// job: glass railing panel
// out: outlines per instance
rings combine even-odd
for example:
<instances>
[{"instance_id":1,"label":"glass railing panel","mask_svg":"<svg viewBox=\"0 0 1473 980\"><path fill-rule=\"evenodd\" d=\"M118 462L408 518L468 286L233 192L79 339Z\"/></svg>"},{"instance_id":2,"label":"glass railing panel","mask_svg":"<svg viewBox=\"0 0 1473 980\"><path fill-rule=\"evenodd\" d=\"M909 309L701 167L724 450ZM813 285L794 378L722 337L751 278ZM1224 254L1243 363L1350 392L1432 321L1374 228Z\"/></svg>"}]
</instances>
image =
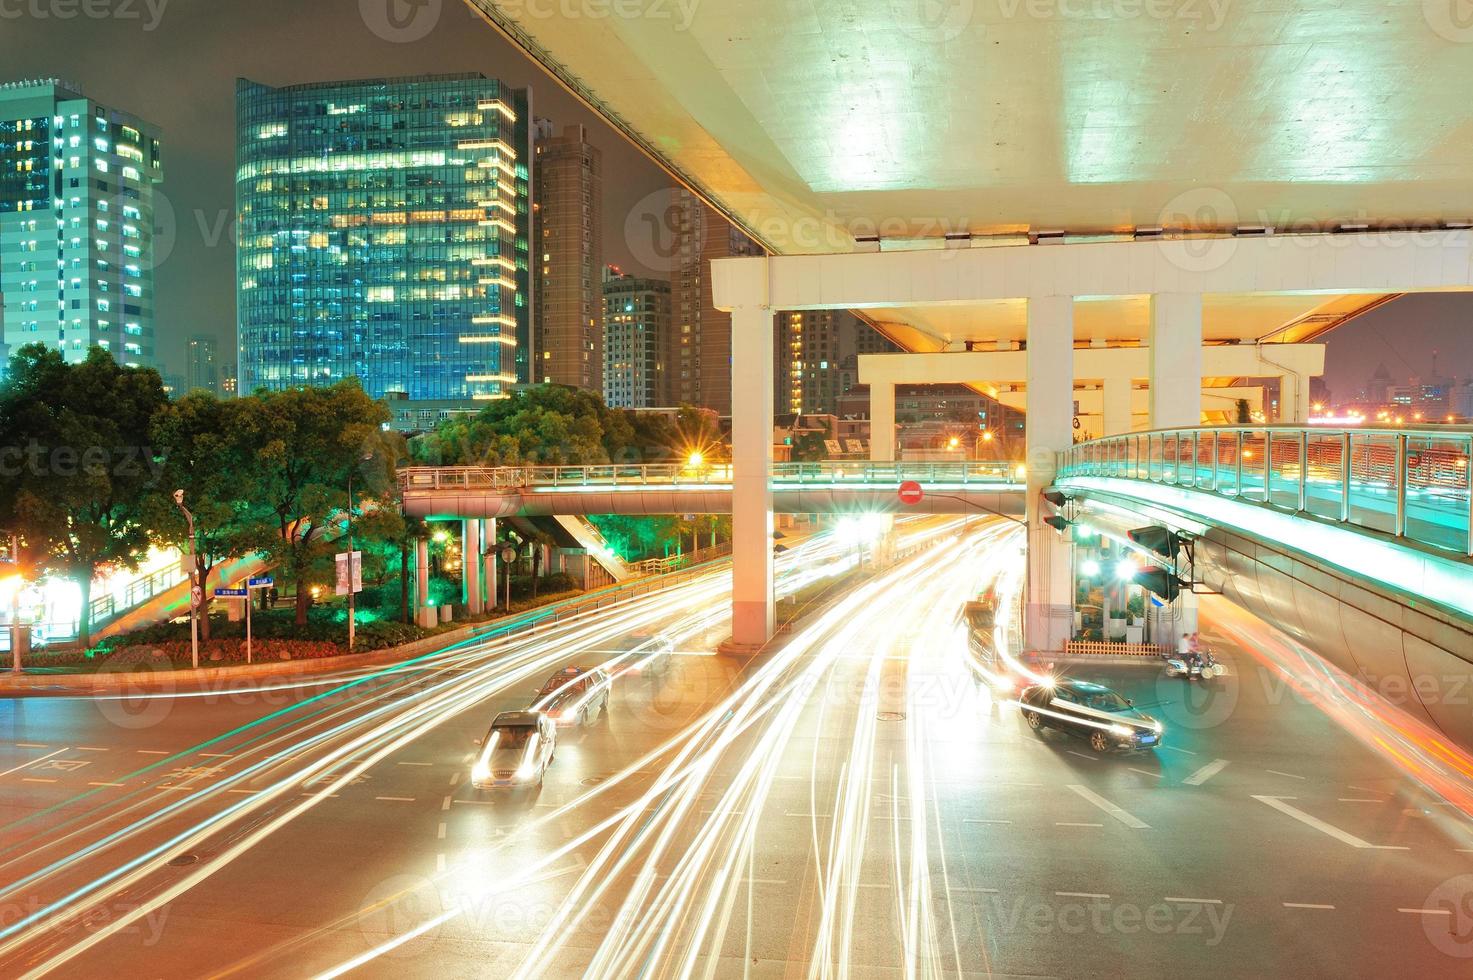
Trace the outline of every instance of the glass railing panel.
<instances>
[{"instance_id":1,"label":"glass railing panel","mask_svg":"<svg viewBox=\"0 0 1473 980\"><path fill-rule=\"evenodd\" d=\"M1337 433L1331 434L1312 431L1308 434L1306 484L1306 511L1317 516L1336 521L1340 520L1343 497L1342 479L1345 454L1343 435Z\"/></svg>"},{"instance_id":2,"label":"glass railing panel","mask_svg":"<svg viewBox=\"0 0 1473 980\"><path fill-rule=\"evenodd\" d=\"M1234 481L1238 483L1238 496L1246 500L1265 501L1266 478L1265 451L1269 437L1264 430L1240 430L1238 434L1236 467L1238 471Z\"/></svg>"},{"instance_id":3,"label":"glass railing panel","mask_svg":"<svg viewBox=\"0 0 1473 980\"><path fill-rule=\"evenodd\" d=\"M1461 435L1409 434L1407 438L1406 473L1406 538L1465 554L1469 510L1468 495L1468 437Z\"/></svg>"},{"instance_id":4,"label":"glass railing panel","mask_svg":"<svg viewBox=\"0 0 1473 980\"><path fill-rule=\"evenodd\" d=\"M1300 459L1300 432L1274 432L1267 450L1269 454L1268 500L1273 506L1292 511L1297 511L1299 502Z\"/></svg>"},{"instance_id":5,"label":"glass railing panel","mask_svg":"<svg viewBox=\"0 0 1473 980\"><path fill-rule=\"evenodd\" d=\"M1394 534L1395 528L1397 485L1397 461L1396 438L1395 434L1360 433L1352 435L1352 459L1349 522L1368 528Z\"/></svg>"}]
</instances>

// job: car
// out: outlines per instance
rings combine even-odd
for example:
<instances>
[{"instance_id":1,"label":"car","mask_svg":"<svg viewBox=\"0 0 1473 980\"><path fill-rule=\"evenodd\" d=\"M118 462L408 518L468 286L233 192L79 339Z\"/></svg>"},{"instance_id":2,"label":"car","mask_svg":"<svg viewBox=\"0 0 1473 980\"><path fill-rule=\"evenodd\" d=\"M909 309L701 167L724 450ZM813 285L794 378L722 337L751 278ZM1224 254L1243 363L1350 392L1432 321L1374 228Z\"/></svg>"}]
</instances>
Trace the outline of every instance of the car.
<instances>
[{"instance_id":1,"label":"car","mask_svg":"<svg viewBox=\"0 0 1473 980\"><path fill-rule=\"evenodd\" d=\"M560 727L582 726L593 722L607 714L611 678L602 668L569 667L555 673L537 693L530 710L545 712Z\"/></svg>"},{"instance_id":2,"label":"car","mask_svg":"<svg viewBox=\"0 0 1473 980\"><path fill-rule=\"evenodd\" d=\"M674 648L674 642L667 636L660 634L636 633L630 639L629 655L624 660L629 672L651 675L662 674L669 669Z\"/></svg>"},{"instance_id":3,"label":"car","mask_svg":"<svg viewBox=\"0 0 1473 980\"><path fill-rule=\"evenodd\" d=\"M529 786L541 787L546 771L555 757L557 731L555 724L545 713L534 711L499 712L481 743L481 749L472 768L471 782L474 789L510 789Z\"/></svg>"},{"instance_id":4,"label":"car","mask_svg":"<svg viewBox=\"0 0 1473 980\"><path fill-rule=\"evenodd\" d=\"M1094 751L1102 753L1115 749L1140 750L1153 749L1161 744L1164 729L1160 722L1134 708L1133 703L1103 685L1077 680L1061 678L1029 686L1023 691L1019 702L1024 720L1034 731L1051 728L1086 739Z\"/></svg>"}]
</instances>

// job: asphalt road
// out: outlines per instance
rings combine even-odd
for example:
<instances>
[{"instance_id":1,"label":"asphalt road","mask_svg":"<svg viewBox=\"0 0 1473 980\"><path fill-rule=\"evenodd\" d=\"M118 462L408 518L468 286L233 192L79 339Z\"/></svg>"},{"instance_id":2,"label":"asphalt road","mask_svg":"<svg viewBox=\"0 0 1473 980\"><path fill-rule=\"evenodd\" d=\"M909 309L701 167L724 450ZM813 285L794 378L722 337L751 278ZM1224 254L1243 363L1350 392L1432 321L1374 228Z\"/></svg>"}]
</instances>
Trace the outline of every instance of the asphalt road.
<instances>
[{"instance_id":1,"label":"asphalt road","mask_svg":"<svg viewBox=\"0 0 1473 980\"><path fill-rule=\"evenodd\" d=\"M1231 673L1201 688L1144 665L1058 665L1063 673L1108 683L1166 724L1166 744L1154 753L1095 755L1081 739L1032 732L976 678L955 615L960 602L994 577L1016 589L1017 541L996 527L959 542L954 533L806 621L781 650L749 663L711 654L724 629L720 578L531 640L451 652L402 677L371 675L349 691L323 687L166 701L161 716L128 728L108 705L72 699L21 699L0 704L0 861L5 879L0 970L50 969L70 974L303 976L350 968L368 976L1045 976L1082 977L1463 975L1473 968L1473 833L1461 809L1465 759L1410 738L1395 718L1344 703L1341 690L1302 676L1272 632L1229 607L1203 602L1206 631ZM606 718L563 736L541 792L490 794L466 785L475 743L496 711L521 707L557 667L614 660L651 629L678 639L667 675L626 674L615 681ZM1425 789L1430 764L1440 768L1444 797ZM843 553L805 557L802 575Z\"/></svg>"}]
</instances>

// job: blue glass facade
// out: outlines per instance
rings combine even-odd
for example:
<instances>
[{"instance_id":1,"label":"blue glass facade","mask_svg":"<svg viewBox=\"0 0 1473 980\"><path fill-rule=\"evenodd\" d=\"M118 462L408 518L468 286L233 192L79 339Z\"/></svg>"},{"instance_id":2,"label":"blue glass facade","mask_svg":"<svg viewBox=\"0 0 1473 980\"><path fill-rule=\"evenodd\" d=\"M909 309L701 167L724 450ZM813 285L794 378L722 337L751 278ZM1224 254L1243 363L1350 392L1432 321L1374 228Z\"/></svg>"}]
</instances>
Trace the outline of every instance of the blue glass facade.
<instances>
[{"instance_id":1,"label":"blue glass facade","mask_svg":"<svg viewBox=\"0 0 1473 980\"><path fill-rule=\"evenodd\" d=\"M356 375L370 395L422 401L479 401L502 396L526 375L530 357L529 198L529 94L476 73L270 87L241 79L237 85L237 150L239 387L242 392L335 382Z\"/></svg>"}]
</instances>

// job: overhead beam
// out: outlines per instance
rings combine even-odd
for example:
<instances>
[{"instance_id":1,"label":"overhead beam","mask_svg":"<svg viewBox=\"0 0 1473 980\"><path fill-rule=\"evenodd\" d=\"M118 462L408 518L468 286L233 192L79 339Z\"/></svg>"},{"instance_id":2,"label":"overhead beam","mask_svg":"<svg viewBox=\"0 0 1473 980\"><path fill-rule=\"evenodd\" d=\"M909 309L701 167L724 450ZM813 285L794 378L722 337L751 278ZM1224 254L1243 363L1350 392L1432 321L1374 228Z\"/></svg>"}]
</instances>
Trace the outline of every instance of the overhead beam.
<instances>
[{"instance_id":1,"label":"overhead beam","mask_svg":"<svg viewBox=\"0 0 1473 980\"><path fill-rule=\"evenodd\" d=\"M885 384L964 384L983 382L999 385L1025 383L1027 375L1028 356L1026 351L975 351L971 352L873 354L859 356L859 382L873 386ZM1324 372L1325 347L1320 344L1270 344L1269 358L1265 358L1257 345L1209 345L1201 348L1202 377L1279 377L1295 374L1318 376ZM1077 380L1103 380L1109 378L1149 379L1151 372L1151 349L1144 347L1073 348L1073 377Z\"/></svg>"}]
</instances>

